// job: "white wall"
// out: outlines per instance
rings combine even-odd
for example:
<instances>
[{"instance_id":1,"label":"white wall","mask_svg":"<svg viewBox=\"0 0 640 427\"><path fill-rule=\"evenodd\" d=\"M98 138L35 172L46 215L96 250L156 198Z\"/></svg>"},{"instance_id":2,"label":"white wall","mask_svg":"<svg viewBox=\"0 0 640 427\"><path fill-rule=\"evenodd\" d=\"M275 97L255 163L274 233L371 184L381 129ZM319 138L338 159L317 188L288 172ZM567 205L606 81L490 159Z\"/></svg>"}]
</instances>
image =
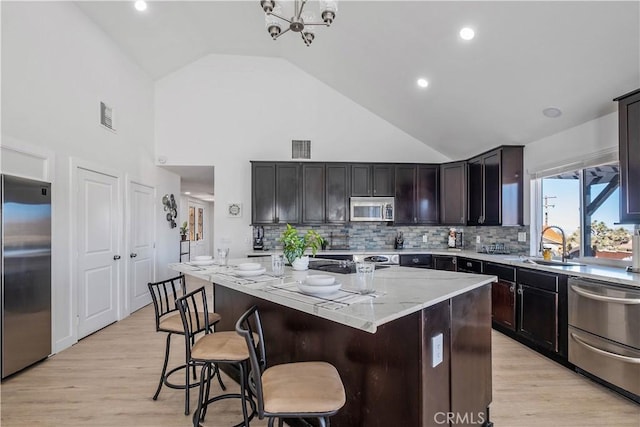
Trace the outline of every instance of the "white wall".
<instances>
[{"instance_id":1,"label":"white wall","mask_svg":"<svg viewBox=\"0 0 640 427\"><path fill-rule=\"evenodd\" d=\"M76 342L75 319L76 311L70 264L73 229L75 224L71 223L71 160L93 164L121 172L123 176L155 187L158 195L158 215L163 214L160 199L165 192L179 194L179 176L156 167L153 158L153 118L154 87L152 81L136 66L71 2L2 2L2 145L17 148L26 147L40 149L52 167L53 297L53 349L58 352ZM162 216L156 222L158 277L167 277L166 262L178 260L178 228L171 230ZM117 134L98 126L99 101L105 101L115 107ZM127 239L123 236L121 247L125 253ZM25 167L23 175L35 175ZM13 168L12 173L21 173Z\"/></svg>"},{"instance_id":2,"label":"white wall","mask_svg":"<svg viewBox=\"0 0 640 427\"><path fill-rule=\"evenodd\" d=\"M251 248L250 211L250 160L291 160L291 139L308 139L312 141L312 161L442 162L449 159L383 120L285 60L275 58L209 55L156 82L155 120L156 156L165 156L168 164L215 165L215 224L216 248L222 239L231 239L231 257L240 256ZM241 218L230 218L225 214L228 202L241 202L245 210Z\"/></svg>"}]
</instances>

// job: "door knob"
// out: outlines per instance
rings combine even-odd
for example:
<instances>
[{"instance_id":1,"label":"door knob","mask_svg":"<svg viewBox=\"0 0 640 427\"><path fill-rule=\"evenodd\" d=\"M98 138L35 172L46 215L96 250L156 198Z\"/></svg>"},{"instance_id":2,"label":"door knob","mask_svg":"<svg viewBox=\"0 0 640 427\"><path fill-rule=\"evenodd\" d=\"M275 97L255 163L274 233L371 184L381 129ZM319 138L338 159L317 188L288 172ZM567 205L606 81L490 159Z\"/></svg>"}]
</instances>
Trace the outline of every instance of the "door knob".
<instances>
[{"instance_id":1,"label":"door knob","mask_svg":"<svg viewBox=\"0 0 640 427\"><path fill-rule=\"evenodd\" d=\"M120 255L114 255L113 258L115 260L119 260L121 258Z\"/></svg>"},{"instance_id":2,"label":"door knob","mask_svg":"<svg viewBox=\"0 0 640 427\"><path fill-rule=\"evenodd\" d=\"M131 252L130 257L133 258L137 257L137 254L136 253L132 253Z\"/></svg>"}]
</instances>

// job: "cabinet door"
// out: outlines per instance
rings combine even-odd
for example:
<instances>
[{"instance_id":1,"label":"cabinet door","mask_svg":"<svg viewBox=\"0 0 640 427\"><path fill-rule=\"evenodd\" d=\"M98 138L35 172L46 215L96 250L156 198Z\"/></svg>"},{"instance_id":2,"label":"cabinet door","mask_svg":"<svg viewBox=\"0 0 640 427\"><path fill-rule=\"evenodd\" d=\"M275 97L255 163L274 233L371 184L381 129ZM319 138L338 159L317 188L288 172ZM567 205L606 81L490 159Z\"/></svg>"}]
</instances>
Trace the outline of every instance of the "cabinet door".
<instances>
[{"instance_id":1,"label":"cabinet door","mask_svg":"<svg viewBox=\"0 0 640 427\"><path fill-rule=\"evenodd\" d=\"M393 197L395 192L395 169L394 165L388 164L374 164L372 168L373 174L373 187L372 196L386 196Z\"/></svg>"},{"instance_id":2,"label":"cabinet door","mask_svg":"<svg viewBox=\"0 0 640 427\"><path fill-rule=\"evenodd\" d=\"M557 319L558 297L558 293L524 285L518 283L519 309L519 316L517 328L517 333L542 347L555 352L558 350L558 328Z\"/></svg>"},{"instance_id":3,"label":"cabinet door","mask_svg":"<svg viewBox=\"0 0 640 427\"><path fill-rule=\"evenodd\" d=\"M456 257L446 256L433 256L433 265L436 270L456 271Z\"/></svg>"},{"instance_id":4,"label":"cabinet door","mask_svg":"<svg viewBox=\"0 0 640 427\"><path fill-rule=\"evenodd\" d=\"M484 214L482 225L501 225L501 151L497 150L484 156L483 160L484 190Z\"/></svg>"},{"instance_id":5,"label":"cabinet door","mask_svg":"<svg viewBox=\"0 0 640 427\"><path fill-rule=\"evenodd\" d=\"M394 222L397 224L412 224L416 222L416 211L415 207L416 187L416 166L408 164L406 165L396 165L395 172L395 191Z\"/></svg>"},{"instance_id":6,"label":"cabinet door","mask_svg":"<svg viewBox=\"0 0 640 427\"><path fill-rule=\"evenodd\" d=\"M632 223L640 223L640 90L630 95L619 100L619 149L621 176L620 187L621 191L620 196L620 218L621 222Z\"/></svg>"},{"instance_id":7,"label":"cabinet door","mask_svg":"<svg viewBox=\"0 0 640 427\"><path fill-rule=\"evenodd\" d=\"M252 224L270 224L274 222L275 218L275 181L276 169L274 163L268 163L254 162L252 166Z\"/></svg>"},{"instance_id":8,"label":"cabinet door","mask_svg":"<svg viewBox=\"0 0 640 427\"><path fill-rule=\"evenodd\" d=\"M416 205L415 207L417 222L423 224L437 224L439 220L438 175L438 166L434 165L417 165L416 178L417 182L416 189Z\"/></svg>"},{"instance_id":9,"label":"cabinet door","mask_svg":"<svg viewBox=\"0 0 640 427\"><path fill-rule=\"evenodd\" d=\"M492 318L493 322L497 323L515 332L515 284L507 281L500 280L492 284Z\"/></svg>"},{"instance_id":10,"label":"cabinet door","mask_svg":"<svg viewBox=\"0 0 640 427\"><path fill-rule=\"evenodd\" d=\"M294 224L300 222L299 171L299 164L285 163L276 163L276 215L275 222L280 223L290 223Z\"/></svg>"},{"instance_id":11,"label":"cabinet door","mask_svg":"<svg viewBox=\"0 0 640 427\"><path fill-rule=\"evenodd\" d=\"M370 196L372 188L371 181L371 166L368 164L351 164L351 196L359 197L362 196Z\"/></svg>"},{"instance_id":12,"label":"cabinet door","mask_svg":"<svg viewBox=\"0 0 640 427\"><path fill-rule=\"evenodd\" d=\"M483 171L483 164L481 158L476 158L468 161L467 173L468 181L468 214L467 221L469 225L478 225L482 224L482 219L484 211Z\"/></svg>"},{"instance_id":13,"label":"cabinet door","mask_svg":"<svg viewBox=\"0 0 640 427\"><path fill-rule=\"evenodd\" d=\"M451 163L440 165L440 223L450 225L466 225L466 162Z\"/></svg>"},{"instance_id":14,"label":"cabinet door","mask_svg":"<svg viewBox=\"0 0 640 427\"><path fill-rule=\"evenodd\" d=\"M348 165L342 164L327 164L326 167L326 221L333 223L343 223L349 221L349 190L348 179L349 181Z\"/></svg>"},{"instance_id":15,"label":"cabinet door","mask_svg":"<svg viewBox=\"0 0 640 427\"><path fill-rule=\"evenodd\" d=\"M302 223L323 223L325 220L325 163L314 164L310 163L306 163L302 165Z\"/></svg>"}]
</instances>

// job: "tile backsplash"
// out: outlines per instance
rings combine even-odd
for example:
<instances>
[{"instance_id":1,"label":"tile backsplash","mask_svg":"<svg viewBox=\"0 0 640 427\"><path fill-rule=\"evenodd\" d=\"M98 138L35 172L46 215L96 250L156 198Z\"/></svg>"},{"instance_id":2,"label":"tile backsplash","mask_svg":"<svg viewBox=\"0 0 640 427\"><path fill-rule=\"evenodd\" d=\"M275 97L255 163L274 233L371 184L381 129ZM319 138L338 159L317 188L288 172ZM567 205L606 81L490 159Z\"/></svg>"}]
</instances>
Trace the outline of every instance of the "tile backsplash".
<instances>
[{"instance_id":1,"label":"tile backsplash","mask_svg":"<svg viewBox=\"0 0 640 427\"><path fill-rule=\"evenodd\" d=\"M334 249L347 247L351 250L393 250L395 237L398 232L402 232L404 239L404 249L446 249L450 227L442 226L392 226L385 223L352 223L339 225L326 224L315 226L297 226L298 231L303 233L310 229L314 229L330 243L327 249L331 249L332 240ZM477 250L476 237L480 236L480 246L505 245L510 254L523 255L528 254L530 237L528 226L512 226L506 227L494 226L467 226L465 227L456 227L456 231L464 231L464 248L470 250ZM264 239L265 249L269 250L283 246L278 240L286 226L282 225L268 225L264 227L265 232ZM518 233L526 232L527 242L518 242Z\"/></svg>"}]
</instances>

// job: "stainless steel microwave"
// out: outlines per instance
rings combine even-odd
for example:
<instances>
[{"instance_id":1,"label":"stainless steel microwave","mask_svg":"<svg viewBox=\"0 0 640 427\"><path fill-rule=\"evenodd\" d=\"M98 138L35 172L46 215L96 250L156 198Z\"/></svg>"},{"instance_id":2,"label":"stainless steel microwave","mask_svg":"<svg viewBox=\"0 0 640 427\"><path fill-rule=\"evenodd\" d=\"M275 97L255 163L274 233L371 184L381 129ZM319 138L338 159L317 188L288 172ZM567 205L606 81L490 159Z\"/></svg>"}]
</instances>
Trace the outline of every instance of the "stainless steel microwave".
<instances>
[{"instance_id":1,"label":"stainless steel microwave","mask_svg":"<svg viewBox=\"0 0 640 427\"><path fill-rule=\"evenodd\" d=\"M394 197L350 197L350 221L386 221L390 222L394 221Z\"/></svg>"}]
</instances>

